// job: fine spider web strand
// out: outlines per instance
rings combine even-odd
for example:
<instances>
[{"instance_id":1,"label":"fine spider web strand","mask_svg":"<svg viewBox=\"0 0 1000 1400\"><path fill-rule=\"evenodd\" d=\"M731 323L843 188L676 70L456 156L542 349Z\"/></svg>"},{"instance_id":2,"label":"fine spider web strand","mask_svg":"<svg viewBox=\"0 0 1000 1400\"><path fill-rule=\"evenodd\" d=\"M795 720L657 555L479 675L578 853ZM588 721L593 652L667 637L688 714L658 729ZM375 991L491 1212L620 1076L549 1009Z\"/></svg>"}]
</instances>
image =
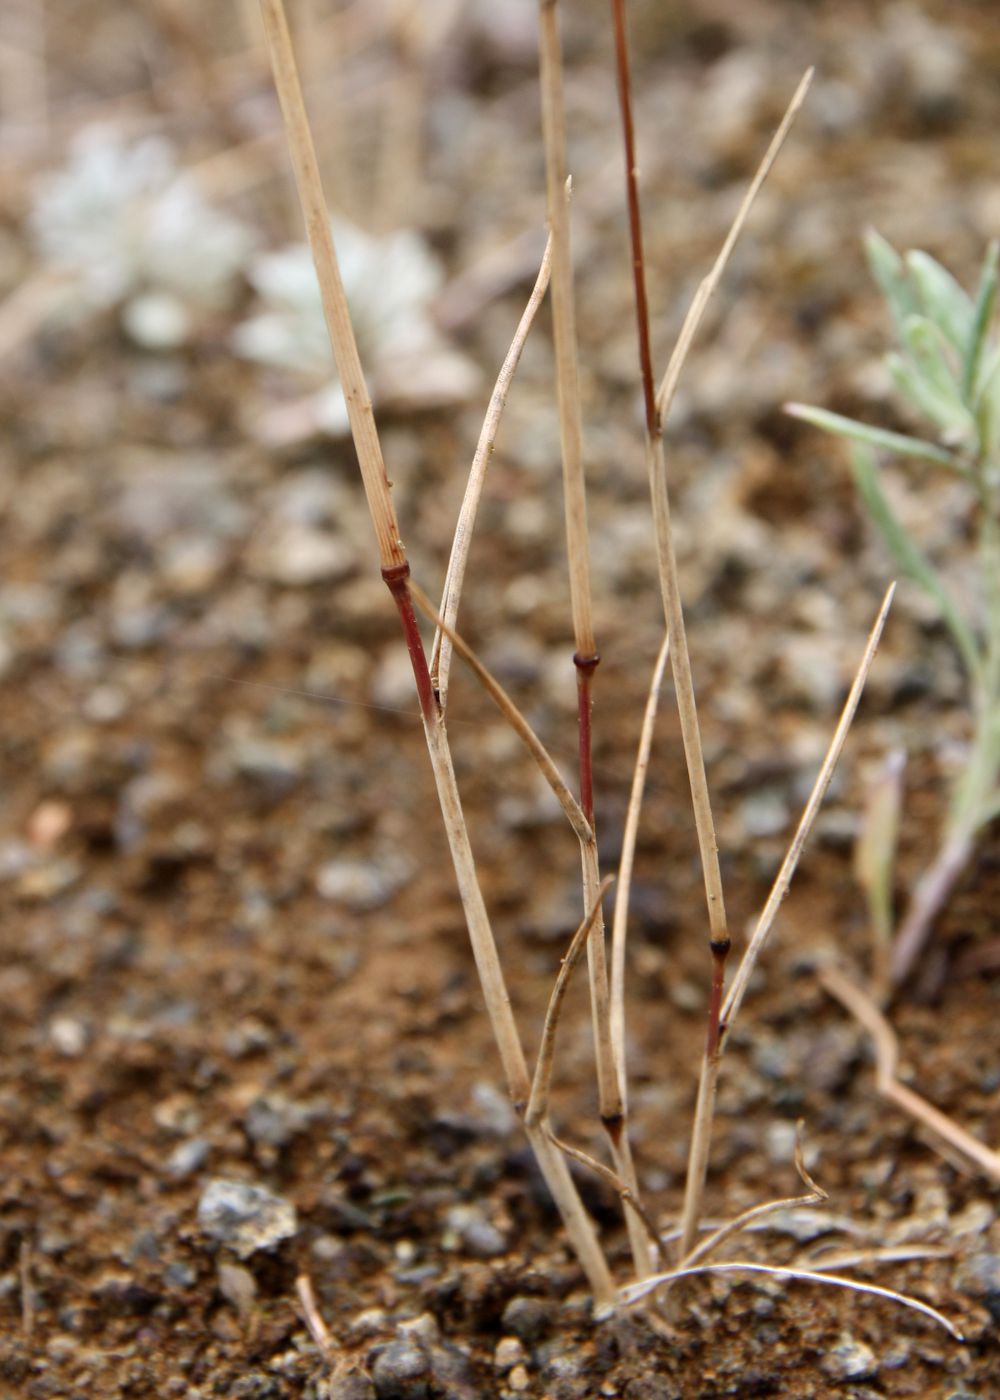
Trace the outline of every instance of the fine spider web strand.
<instances>
[{"instance_id":1,"label":"fine spider web strand","mask_svg":"<svg viewBox=\"0 0 1000 1400\"><path fill-rule=\"evenodd\" d=\"M539 271L531 294L497 378L489 403L473 458L468 481L454 535L439 611L448 627L455 628L470 547L487 469L491 460L505 404L527 337L548 287L551 271L551 233L547 240ZM451 653L451 642L439 626L434 639L430 666L432 679L442 712L446 712Z\"/></svg>"},{"instance_id":2,"label":"fine spider web strand","mask_svg":"<svg viewBox=\"0 0 1000 1400\"><path fill-rule=\"evenodd\" d=\"M716 1091L722 1055L753 970L771 932L836 767L860 700L883 630L895 589L894 582L887 590L829 746L794 835L728 993L722 1005L714 1044L707 1044L702 1063L689 1156L682 1219L680 1257L691 1252L698 1232L711 1141Z\"/></svg>"},{"instance_id":3,"label":"fine spider web strand","mask_svg":"<svg viewBox=\"0 0 1000 1400\"><path fill-rule=\"evenodd\" d=\"M270 59L329 328L377 540L383 575L398 609L414 673L435 784L484 998L514 1104L524 1106L530 1087L526 1061L476 870L445 729L435 700L408 584L409 566L399 535L387 478L333 244L330 226L282 0L260 0ZM527 1136L600 1310L614 1307L614 1286L604 1253L561 1154L550 1143L543 1125L528 1129Z\"/></svg>"}]
</instances>

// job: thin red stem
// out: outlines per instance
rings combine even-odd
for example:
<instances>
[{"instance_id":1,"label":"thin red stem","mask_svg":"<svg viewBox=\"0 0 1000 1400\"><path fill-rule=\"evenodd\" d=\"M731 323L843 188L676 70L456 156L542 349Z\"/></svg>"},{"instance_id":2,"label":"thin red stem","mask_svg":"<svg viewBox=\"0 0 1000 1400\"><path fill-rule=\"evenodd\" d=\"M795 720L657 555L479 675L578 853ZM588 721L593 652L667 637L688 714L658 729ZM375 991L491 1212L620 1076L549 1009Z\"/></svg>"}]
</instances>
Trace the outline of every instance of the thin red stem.
<instances>
[{"instance_id":1,"label":"thin red stem","mask_svg":"<svg viewBox=\"0 0 1000 1400\"><path fill-rule=\"evenodd\" d=\"M652 438L658 434L660 426L653 375L640 206L639 201L629 55L624 0L612 0L617 76L625 152L627 198L635 291L637 328L647 433Z\"/></svg>"},{"instance_id":2,"label":"thin red stem","mask_svg":"<svg viewBox=\"0 0 1000 1400\"><path fill-rule=\"evenodd\" d=\"M402 564L381 568L382 576L397 606L412 667L422 713L426 723L430 724L437 721L439 714L422 638L420 633L408 584L410 566L405 560Z\"/></svg>"}]
</instances>

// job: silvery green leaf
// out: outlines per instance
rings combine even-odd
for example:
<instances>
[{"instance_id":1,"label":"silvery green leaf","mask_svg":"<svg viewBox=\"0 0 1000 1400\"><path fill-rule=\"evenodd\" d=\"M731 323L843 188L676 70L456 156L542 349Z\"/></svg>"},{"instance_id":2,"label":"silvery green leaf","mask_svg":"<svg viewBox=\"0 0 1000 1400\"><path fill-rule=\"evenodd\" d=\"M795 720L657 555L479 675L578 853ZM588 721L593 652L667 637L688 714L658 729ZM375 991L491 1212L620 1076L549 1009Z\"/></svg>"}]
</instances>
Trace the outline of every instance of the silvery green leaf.
<instances>
[{"instance_id":1,"label":"silvery green leaf","mask_svg":"<svg viewBox=\"0 0 1000 1400\"><path fill-rule=\"evenodd\" d=\"M904 322L908 316L919 313L920 307L916 293L907 275L903 261L889 243L873 229L868 229L864 236L864 248L871 273L886 298L898 331L901 335Z\"/></svg>"},{"instance_id":2,"label":"silvery green leaf","mask_svg":"<svg viewBox=\"0 0 1000 1400\"><path fill-rule=\"evenodd\" d=\"M995 239L989 246L981 272L969 336L964 350L962 392L965 402L971 406L976 391L979 369L983 359L996 304L998 256L1000 245Z\"/></svg>"},{"instance_id":3,"label":"silvery green leaf","mask_svg":"<svg viewBox=\"0 0 1000 1400\"><path fill-rule=\"evenodd\" d=\"M868 448L856 447L852 453L852 469L857 489L868 513L901 571L910 576L935 602L971 677L975 680L981 670L981 662L975 638L956 606L936 569L916 544L895 513L882 487L874 455Z\"/></svg>"},{"instance_id":4,"label":"silvery green leaf","mask_svg":"<svg viewBox=\"0 0 1000 1400\"><path fill-rule=\"evenodd\" d=\"M915 249L906 254L906 265L918 292L924 313L960 355L965 355L973 321L973 306L969 297L950 273L928 254Z\"/></svg>"},{"instance_id":5,"label":"silvery green leaf","mask_svg":"<svg viewBox=\"0 0 1000 1400\"><path fill-rule=\"evenodd\" d=\"M821 429L875 448L892 452L899 455L931 461L949 467L958 467L956 461L947 449L911 436L880 429L823 409L796 403L785 404L786 412Z\"/></svg>"},{"instance_id":6,"label":"silvery green leaf","mask_svg":"<svg viewBox=\"0 0 1000 1400\"><path fill-rule=\"evenodd\" d=\"M891 352L885 359L886 366L898 390L927 416L954 444L967 444L975 435L968 413L954 395L942 394L934 383L928 380L913 361Z\"/></svg>"}]
</instances>

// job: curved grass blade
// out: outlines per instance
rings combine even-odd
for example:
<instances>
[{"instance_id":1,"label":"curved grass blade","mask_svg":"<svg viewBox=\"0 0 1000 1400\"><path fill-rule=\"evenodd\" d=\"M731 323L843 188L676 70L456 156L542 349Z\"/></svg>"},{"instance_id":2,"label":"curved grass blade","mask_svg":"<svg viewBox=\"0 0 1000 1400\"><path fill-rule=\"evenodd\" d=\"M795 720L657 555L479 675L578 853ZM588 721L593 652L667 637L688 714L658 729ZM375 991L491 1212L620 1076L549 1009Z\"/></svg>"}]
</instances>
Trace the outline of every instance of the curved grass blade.
<instances>
[{"instance_id":1,"label":"curved grass blade","mask_svg":"<svg viewBox=\"0 0 1000 1400\"><path fill-rule=\"evenodd\" d=\"M827 410L795 402L784 404L785 413L833 434L902 456L929 461L957 470L961 469L954 455L945 448L908 435L877 428Z\"/></svg>"}]
</instances>

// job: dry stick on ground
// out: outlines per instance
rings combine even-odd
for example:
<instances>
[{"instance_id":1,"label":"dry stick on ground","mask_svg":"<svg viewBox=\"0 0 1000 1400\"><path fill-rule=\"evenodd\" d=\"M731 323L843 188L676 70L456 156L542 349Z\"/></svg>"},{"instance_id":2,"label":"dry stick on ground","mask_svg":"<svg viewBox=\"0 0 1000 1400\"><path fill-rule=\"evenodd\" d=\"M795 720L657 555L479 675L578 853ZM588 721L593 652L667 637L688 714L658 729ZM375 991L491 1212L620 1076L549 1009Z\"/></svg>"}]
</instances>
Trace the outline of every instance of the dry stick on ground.
<instances>
[{"instance_id":1,"label":"dry stick on ground","mask_svg":"<svg viewBox=\"0 0 1000 1400\"><path fill-rule=\"evenodd\" d=\"M439 610L447 627L455 629L471 541L486 474L494 450L497 434L509 391L529 332L548 287L551 269L551 234L547 241L540 268L531 294L497 378L477 444L456 528ZM431 676L442 714L446 714L451 651L451 641L439 627L435 636L430 664Z\"/></svg>"},{"instance_id":2,"label":"dry stick on ground","mask_svg":"<svg viewBox=\"0 0 1000 1400\"><path fill-rule=\"evenodd\" d=\"M575 647L573 659L577 673L580 803L593 828L594 821L591 721L593 676L599 662L592 617L578 363L569 214L570 189L567 162L562 60L556 0L539 0L540 71L548 214L552 241L552 304L569 573ZM607 1134L616 1171L638 1198L638 1188L621 1098L611 1036L609 991L603 918L599 915L588 942L588 961L600 1115ZM581 844L584 909L592 905L600 879L596 841ZM646 1237L629 1214L626 1219L635 1268L640 1277L652 1267Z\"/></svg>"},{"instance_id":3,"label":"dry stick on ground","mask_svg":"<svg viewBox=\"0 0 1000 1400\"><path fill-rule=\"evenodd\" d=\"M826 967L819 973L821 985L857 1019L872 1038L876 1057L876 1087L880 1095L910 1115L979 1168L995 1182L1000 1182L1000 1153L993 1151L897 1078L898 1042L894 1032L873 1001L863 990L833 967Z\"/></svg>"},{"instance_id":4,"label":"dry stick on ground","mask_svg":"<svg viewBox=\"0 0 1000 1400\"><path fill-rule=\"evenodd\" d=\"M328 1366L335 1367L337 1363L336 1348L332 1337L318 1308L310 1276L304 1273L296 1277L296 1287L304 1319L312 1337Z\"/></svg>"},{"instance_id":5,"label":"dry stick on ground","mask_svg":"<svg viewBox=\"0 0 1000 1400\"><path fill-rule=\"evenodd\" d=\"M527 1066L477 875L462 810L444 723L437 707L408 584L409 566L398 530L387 477L338 268L312 140L281 0L260 0L270 56L326 316L377 540L383 576L398 608L413 669L440 806L484 997L513 1102L523 1111L530 1088ZM529 1140L600 1310L614 1307L614 1287L603 1251L563 1158L540 1126L528 1130Z\"/></svg>"},{"instance_id":6,"label":"dry stick on ground","mask_svg":"<svg viewBox=\"0 0 1000 1400\"><path fill-rule=\"evenodd\" d=\"M627 1079L625 1017L625 963L629 902L638 830L659 696L669 651L669 635L665 635L654 666L644 713L623 834L618 879L612 925L611 1006L611 1032L623 1109L627 1113Z\"/></svg>"}]
</instances>

